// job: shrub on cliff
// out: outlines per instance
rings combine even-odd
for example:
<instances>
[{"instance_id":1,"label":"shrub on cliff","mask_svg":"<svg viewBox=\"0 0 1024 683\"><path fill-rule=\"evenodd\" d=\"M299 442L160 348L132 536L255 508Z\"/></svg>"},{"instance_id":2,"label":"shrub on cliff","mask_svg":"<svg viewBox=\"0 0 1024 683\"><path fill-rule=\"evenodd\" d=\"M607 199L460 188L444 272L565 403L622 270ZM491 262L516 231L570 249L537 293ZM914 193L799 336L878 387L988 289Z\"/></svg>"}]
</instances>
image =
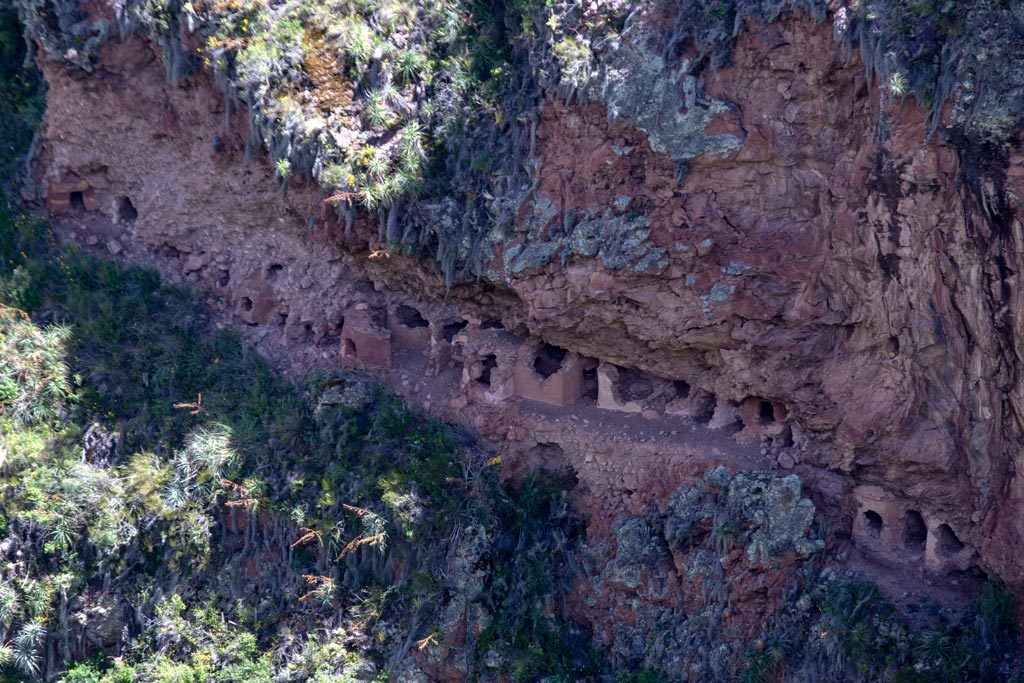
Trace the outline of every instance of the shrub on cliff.
<instances>
[{"instance_id":1,"label":"shrub on cliff","mask_svg":"<svg viewBox=\"0 0 1024 683\"><path fill-rule=\"evenodd\" d=\"M52 421L64 413L66 401L72 392L64 357L70 333L67 328L56 326L45 329L38 328L19 310L0 306L0 356L7 361L0 368L0 426L19 427Z\"/></svg>"},{"instance_id":2,"label":"shrub on cliff","mask_svg":"<svg viewBox=\"0 0 1024 683\"><path fill-rule=\"evenodd\" d=\"M788 600L766 625L762 638L747 650L743 681L789 680L794 681L853 680L962 683L978 681L1020 681L1023 674L1018 658L1020 634L1014 611L1014 599L998 582L987 582L972 606L962 616L950 618L928 604L924 595L911 611L919 613L914 624L891 604L875 585L847 572L827 568L810 574L802 587L792 592Z\"/></svg>"}]
</instances>

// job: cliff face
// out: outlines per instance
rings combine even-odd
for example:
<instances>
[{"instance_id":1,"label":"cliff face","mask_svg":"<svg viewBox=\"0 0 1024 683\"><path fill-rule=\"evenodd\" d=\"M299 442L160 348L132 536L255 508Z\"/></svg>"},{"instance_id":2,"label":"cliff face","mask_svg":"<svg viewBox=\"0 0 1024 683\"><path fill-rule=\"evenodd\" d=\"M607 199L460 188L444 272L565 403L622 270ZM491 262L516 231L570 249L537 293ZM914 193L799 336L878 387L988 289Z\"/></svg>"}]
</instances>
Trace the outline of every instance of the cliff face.
<instances>
[{"instance_id":1,"label":"cliff face","mask_svg":"<svg viewBox=\"0 0 1024 683\"><path fill-rule=\"evenodd\" d=\"M515 223L483 243L481 281L447 288L436 268L380 241L375 219L360 215L348 230L319 188L293 180L282 193L272 167L259 156L247 164L248 112L230 108L208 74L168 85L158 51L140 37L104 43L90 75L40 56L50 91L39 166L48 207L66 236L85 246L154 265L166 275L209 291L210 302L272 358L293 371L341 365L379 367L400 391L439 415L470 422L504 451L510 473L533 467L572 466L584 486L575 503L589 518L591 584L581 587L577 612L596 623L621 624L632 593L643 584L646 604L684 605L694 577L675 534L682 485L730 490L728 480L701 484L714 466L795 472L796 490L772 498L773 509L799 510L800 483L830 523L829 548L852 539L855 553L941 574L976 568L1017 584L1024 579L1017 557L1024 539L1024 491L1017 469L1022 445L1021 302L1017 279L1024 247L1024 155L962 133L948 107L934 136L923 108L867 80L861 57L838 46L831 26L799 13L740 33L726 66L703 72L700 93L642 71L643 53L620 52L621 92L579 103L546 93L532 134L519 141L519 153L532 158L530 183L498 198L514 209ZM755 617L779 599L786 573L748 553L742 566L754 568L756 580L730 582L740 613ZM789 529L772 531L784 568L818 550L804 538L809 521L796 514ZM457 221L442 199L408 204L409 221ZM609 625L604 637L632 657L638 644ZM653 629L666 612L630 617ZM630 98L651 110L620 115ZM663 31L652 14L647 35Z\"/></svg>"}]
</instances>

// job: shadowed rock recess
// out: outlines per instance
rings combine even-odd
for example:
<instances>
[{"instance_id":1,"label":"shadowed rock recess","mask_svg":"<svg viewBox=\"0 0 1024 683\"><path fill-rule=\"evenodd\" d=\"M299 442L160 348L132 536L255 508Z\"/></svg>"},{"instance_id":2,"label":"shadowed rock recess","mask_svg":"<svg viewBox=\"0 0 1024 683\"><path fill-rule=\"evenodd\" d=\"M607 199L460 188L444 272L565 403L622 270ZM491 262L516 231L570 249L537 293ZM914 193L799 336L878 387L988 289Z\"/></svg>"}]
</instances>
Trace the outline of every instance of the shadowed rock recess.
<instances>
[{"instance_id":1,"label":"shadowed rock recess","mask_svg":"<svg viewBox=\"0 0 1024 683\"><path fill-rule=\"evenodd\" d=\"M380 411L380 391L394 391L418 415L459 427L458 448L477 455L436 471L400 458L371 501L344 487L312 496L322 508L344 504L347 523L328 529L284 505L256 514L234 479L217 500L218 562L247 564L219 589L179 557L178 578L128 588L134 572L166 571L129 563L118 577L88 567L105 562L86 549L74 557L94 578L53 585L61 621L4 615L5 586L21 605L28 569L0 569L0 672L77 681L291 680L926 681L1023 680L1015 602L1024 582L1024 147L1024 4L1006 0L446 0L13 0L27 43L26 65L45 81L45 115L29 147L17 205L50 225L53 252L101 268L146 267L196 296L205 333L229 327L289 382L319 378L304 420L330 410ZM266 670L222 675L221 652L199 674L197 646L160 635L169 619L210 620L211 609L226 623L247 624ZM431 485L462 501L406 550L383 548L384 527L440 513L419 499ZM329 475L304 469L302 454L265 494L279 501ZM66 320L55 289L28 311L40 329ZM271 579L252 549L261 533L285 577ZM247 577L274 596L274 611L244 604ZM31 551L3 538L5 516L0 514L0 563ZM41 648L34 669L14 666L34 642ZM483 470L501 474L487 494L473 483ZM8 535L33 533L11 511ZM329 580L345 590L309 600ZM308 553L289 552L292 532ZM0 369L0 411L9 400Z\"/></svg>"}]
</instances>

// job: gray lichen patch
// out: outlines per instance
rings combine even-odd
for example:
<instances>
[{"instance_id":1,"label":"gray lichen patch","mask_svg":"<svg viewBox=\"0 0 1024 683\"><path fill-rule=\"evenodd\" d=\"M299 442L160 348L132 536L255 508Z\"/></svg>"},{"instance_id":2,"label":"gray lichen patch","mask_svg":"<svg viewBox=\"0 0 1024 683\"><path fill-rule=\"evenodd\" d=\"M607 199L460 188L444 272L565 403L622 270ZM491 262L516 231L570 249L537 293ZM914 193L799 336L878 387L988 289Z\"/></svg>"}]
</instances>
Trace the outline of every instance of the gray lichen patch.
<instances>
[{"instance_id":1,"label":"gray lichen patch","mask_svg":"<svg viewBox=\"0 0 1024 683\"><path fill-rule=\"evenodd\" d=\"M352 410L362 410L369 406L374 400L373 386L365 382L356 381L348 384L328 386L318 397L316 410L318 415L322 410L335 406L343 406Z\"/></svg>"},{"instance_id":2,"label":"gray lichen patch","mask_svg":"<svg viewBox=\"0 0 1024 683\"><path fill-rule=\"evenodd\" d=\"M514 245L505 254L507 272L514 275L520 275L537 271L550 263L559 249L559 244L555 242L543 242L524 245Z\"/></svg>"},{"instance_id":3,"label":"gray lichen patch","mask_svg":"<svg viewBox=\"0 0 1024 683\"><path fill-rule=\"evenodd\" d=\"M680 487L669 500L664 525L664 536L670 547L680 548L697 540L699 530L711 529L710 539L717 543L724 543L720 536L727 533L743 544L746 557L754 566L769 566L790 549L803 558L824 547L823 540L813 538L811 530L815 511L812 501L803 497L800 479L795 475L779 477L769 472L740 472L732 475L723 466L710 471L697 485Z\"/></svg>"},{"instance_id":4,"label":"gray lichen patch","mask_svg":"<svg viewBox=\"0 0 1024 683\"><path fill-rule=\"evenodd\" d=\"M523 230L527 243L513 245L505 251L505 274L518 276L538 271L560 256L563 263L576 257L595 258L608 270L629 270L645 272L666 267L668 262L665 258L667 250L650 241L650 219L641 215L616 215L608 208L599 216L588 215L574 224L567 221L568 230L559 235L543 236L544 227L554 220L551 201L542 197L531 202L533 209L526 220Z\"/></svg>"},{"instance_id":5,"label":"gray lichen patch","mask_svg":"<svg viewBox=\"0 0 1024 683\"><path fill-rule=\"evenodd\" d=\"M84 14L78 3L56 0L25 0L17 4L21 10L28 38L35 41L47 55L56 60L69 63L89 73L93 71L93 63L101 47L108 37L108 22L104 19L92 20Z\"/></svg>"},{"instance_id":6,"label":"gray lichen patch","mask_svg":"<svg viewBox=\"0 0 1024 683\"><path fill-rule=\"evenodd\" d=\"M714 305L723 303L731 297L736 289L736 285L717 282L712 285L708 293L700 296L701 305L705 316L709 317L712 315Z\"/></svg>"},{"instance_id":7,"label":"gray lichen patch","mask_svg":"<svg viewBox=\"0 0 1024 683\"><path fill-rule=\"evenodd\" d=\"M730 111L727 104L699 93L696 80L687 65L677 69L668 69L664 58L648 46L652 39L638 28L628 34L610 39L599 54L599 76L590 82L582 91L586 98L604 103L610 120L629 122L646 133L652 150L670 155L675 162L687 161L703 154L722 155L739 148L743 141L735 135L725 134L708 135L704 131L715 116Z\"/></svg>"},{"instance_id":8,"label":"gray lichen patch","mask_svg":"<svg viewBox=\"0 0 1024 683\"><path fill-rule=\"evenodd\" d=\"M751 266L738 261L731 261L728 265L723 267L722 270L725 274L732 276L739 276L752 269Z\"/></svg>"},{"instance_id":9,"label":"gray lichen patch","mask_svg":"<svg viewBox=\"0 0 1024 683\"><path fill-rule=\"evenodd\" d=\"M632 619L615 618L611 654L615 660L666 671L686 672L682 680L735 680L735 664L742 657L743 643L728 632L727 619L737 589L733 579L753 573L771 571L788 552L807 559L825 545L811 532L815 509L811 501L803 497L800 479L794 475L780 477L770 472L752 471L733 473L722 466L708 471L700 481L680 486L660 511L653 510L643 517L628 517L613 525L615 553L607 563L589 562L594 595L607 599L619 591L628 595L618 607L631 610ZM689 594L689 606L685 609L663 602L681 577ZM609 547L599 541L583 552L606 556Z\"/></svg>"},{"instance_id":10,"label":"gray lichen patch","mask_svg":"<svg viewBox=\"0 0 1024 683\"><path fill-rule=\"evenodd\" d=\"M526 215L521 231L526 238L527 244L513 244L504 251L504 265L506 274L519 275L535 272L543 268L551 262L561 246L555 241L543 241L545 232L550 224L554 222L558 215L558 208L550 198L542 194L532 196L528 203L529 211Z\"/></svg>"},{"instance_id":11,"label":"gray lichen patch","mask_svg":"<svg viewBox=\"0 0 1024 683\"><path fill-rule=\"evenodd\" d=\"M607 581L620 584L634 590L639 589L644 573L644 569L665 555L664 543L657 538L648 522L639 518L628 518L615 525L614 529L616 537L616 557L607 566L604 577Z\"/></svg>"},{"instance_id":12,"label":"gray lichen patch","mask_svg":"<svg viewBox=\"0 0 1024 683\"><path fill-rule=\"evenodd\" d=\"M650 220L644 216L615 216L608 210L602 216L578 222L564 244L568 256L578 256L595 257L608 269L617 270L638 266L638 262L654 253L659 258L667 251L648 242L650 234Z\"/></svg>"},{"instance_id":13,"label":"gray lichen patch","mask_svg":"<svg viewBox=\"0 0 1024 683\"><path fill-rule=\"evenodd\" d=\"M540 238L543 234L546 228L558 215L558 208L550 197L542 194L538 195L534 195L529 203L530 211L525 220L524 227L528 236L532 239Z\"/></svg>"}]
</instances>

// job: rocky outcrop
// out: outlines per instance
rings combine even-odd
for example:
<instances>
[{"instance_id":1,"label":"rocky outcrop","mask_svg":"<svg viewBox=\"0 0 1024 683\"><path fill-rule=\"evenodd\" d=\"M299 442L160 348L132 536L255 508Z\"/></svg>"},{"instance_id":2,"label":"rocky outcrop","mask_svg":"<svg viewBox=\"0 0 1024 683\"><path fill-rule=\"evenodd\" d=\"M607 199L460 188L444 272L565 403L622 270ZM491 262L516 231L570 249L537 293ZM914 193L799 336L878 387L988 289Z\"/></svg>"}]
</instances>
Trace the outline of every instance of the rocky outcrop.
<instances>
[{"instance_id":1,"label":"rocky outcrop","mask_svg":"<svg viewBox=\"0 0 1024 683\"><path fill-rule=\"evenodd\" d=\"M682 671L684 680L728 680L728 663L736 658L730 649L761 628L760 618L775 611L790 581L794 566L821 548L822 540L811 540L814 505L803 496L798 476L777 477L766 473L732 475L724 466L710 470L700 480L680 486L669 498L662 509L648 512L644 517L626 517L614 523L615 558L597 567L584 592L583 602L592 622L601 624L617 658L634 666L666 671ZM697 646L701 643L715 643L719 652L710 655ZM593 546L586 549L584 556L598 549Z\"/></svg>"},{"instance_id":2,"label":"rocky outcrop","mask_svg":"<svg viewBox=\"0 0 1024 683\"><path fill-rule=\"evenodd\" d=\"M90 75L40 56L50 89L39 168L49 208L66 236L88 247L154 265L169 277L197 286L270 357L294 372L343 364L375 369L433 412L469 422L508 452L508 469L554 464L574 467L587 492L574 502L587 516L597 575L620 588L581 611L597 621L624 608L615 592L635 590L630 554L664 565L680 551L641 514L650 506L675 510L679 486L695 486L713 468L793 470L831 523L830 542L849 537L864 551L916 567L922 552L934 572L980 570L1020 584L1024 574L1015 559L1024 540L1024 487L1018 474L1024 405L1018 276L1024 247L1024 155L966 135L948 119L932 137L925 110L868 80L858 53L847 55L828 25L799 14L740 33L727 66L701 72L706 102L687 97L683 82L659 95L671 124L646 109L626 117L616 92L580 105L550 94L543 101L536 130L531 188L507 199L518 207L514 227L485 245L481 282L446 288L437 268L380 242L375 216L345 226L319 189L295 180L283 192L266 160L245 161L247 112L231 109L207 74L168 84L157 51L140 37L104 43ZM448 220L437 201L427 199L407 209L418 220ZM701 426L712 419L762 448L739 445ZM806 509L798 479L782 479L794 515ZM764 599L737 600L754 614L764 609ZM796 561L810 541L800 537L786 562ZM605 634L632 658L625 634ZM750 590L759 595L782 580L770 577Z\"/></svg>"}]
</instances>

